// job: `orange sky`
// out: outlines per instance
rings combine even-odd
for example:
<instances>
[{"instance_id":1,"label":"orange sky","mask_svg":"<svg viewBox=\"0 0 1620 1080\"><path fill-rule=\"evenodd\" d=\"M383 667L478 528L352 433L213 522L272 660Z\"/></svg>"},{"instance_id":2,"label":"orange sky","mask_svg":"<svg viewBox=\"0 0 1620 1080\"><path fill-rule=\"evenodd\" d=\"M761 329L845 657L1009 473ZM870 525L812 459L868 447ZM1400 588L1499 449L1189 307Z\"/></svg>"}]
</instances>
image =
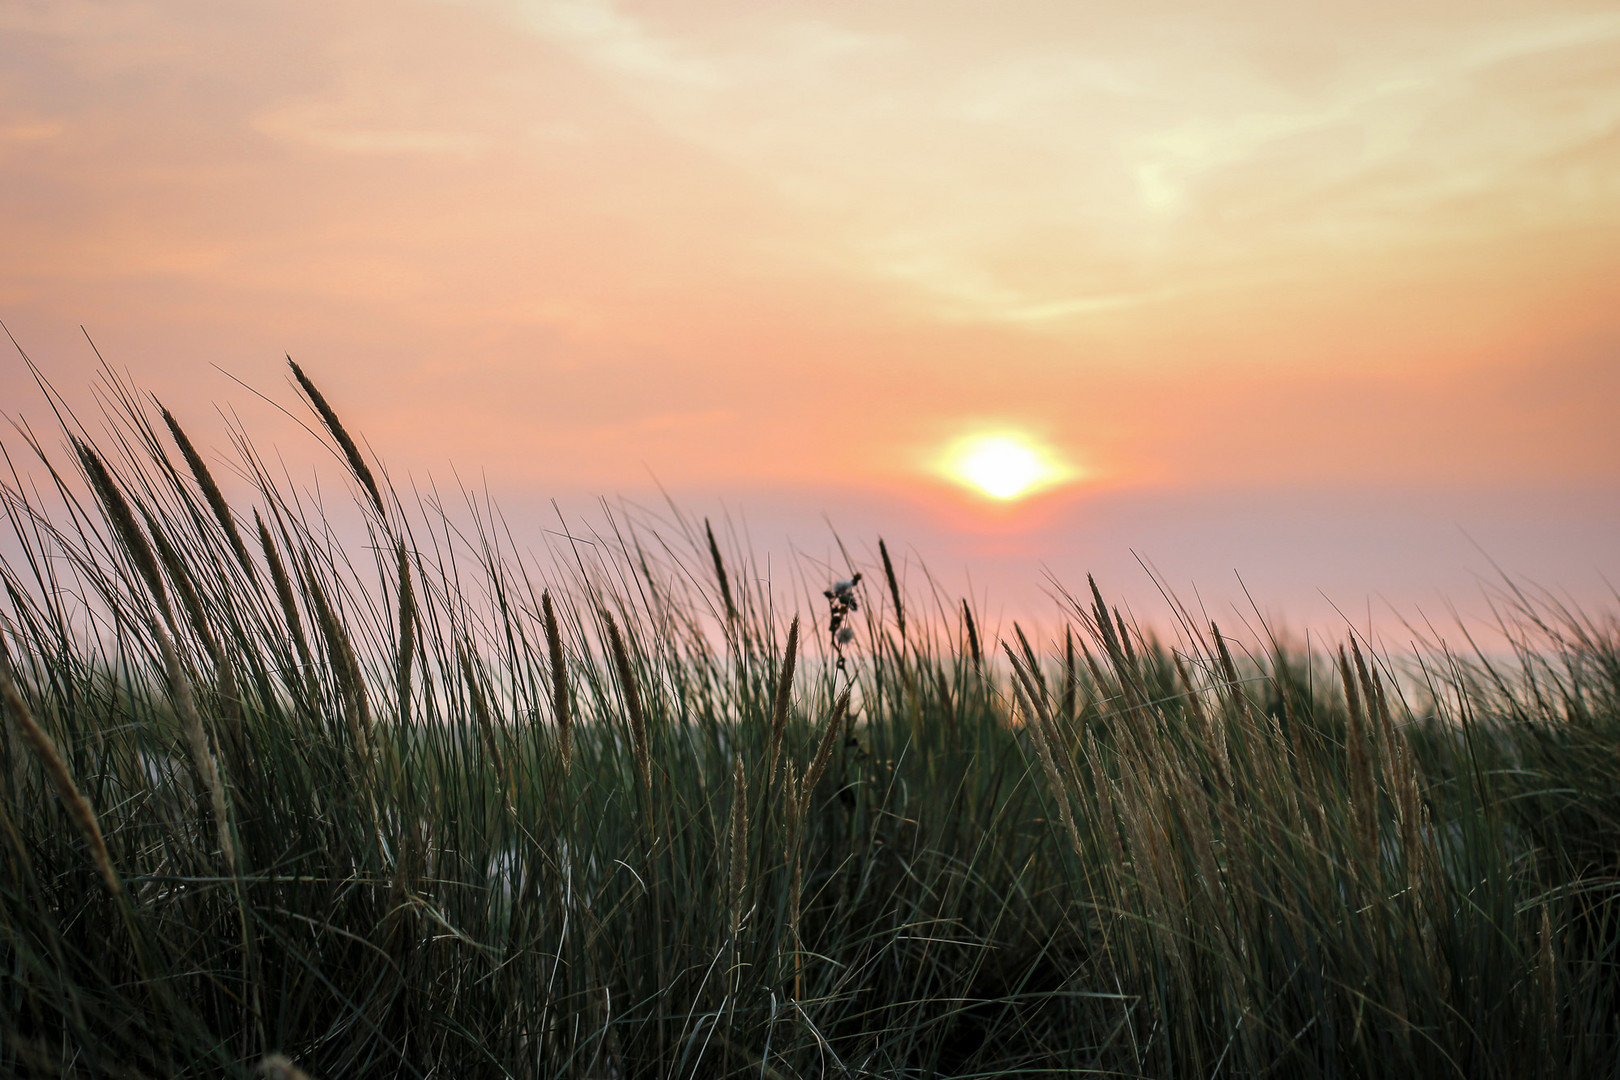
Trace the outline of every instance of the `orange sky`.
<instances>
[{"instance_id":1,"label":"orange sky","mask_svg":"<svg viewBox=\"0 0 1620 1080\"><path fill-rule=\"evenodd\" d=\"M1252 513L1296 528L1323 492L1399 493L1419 516L1443 492L1465 500L1437 517L1474 529L1540 518L1547 535L1525 533L1526 571L1557 579L1620 570L1610 550L1620 490L1620 10L1612 3L1192 3L686 2L14 0L0 6L0 320L69 388L88 379L82 323L110 359L206 426L210 402L243 398L211 362L279 394L278 357L291 351L398 472L457 467L519 503L554 494L646 493L649 470L681 497L775 506L792 500L936 543L960 564L1019 557L1071 569L1109 562L1148 536L1201 571L1245 556L1182 553L1173 534L1123 524L1078 546L1073 527L1098 500L1256 498ZM947 486L930 467L951 440L985 429L1026 430L1082 476L1014 513ZM1349 592L1458 559L1429 549L1371 555ZM19 363L0 363L4 412L32 411L35 400ZM1535 487L1562 493L1557 512L1523 501ZM1291 549L1308 579L1309 538Z\"/></svg>"}]
</instances>

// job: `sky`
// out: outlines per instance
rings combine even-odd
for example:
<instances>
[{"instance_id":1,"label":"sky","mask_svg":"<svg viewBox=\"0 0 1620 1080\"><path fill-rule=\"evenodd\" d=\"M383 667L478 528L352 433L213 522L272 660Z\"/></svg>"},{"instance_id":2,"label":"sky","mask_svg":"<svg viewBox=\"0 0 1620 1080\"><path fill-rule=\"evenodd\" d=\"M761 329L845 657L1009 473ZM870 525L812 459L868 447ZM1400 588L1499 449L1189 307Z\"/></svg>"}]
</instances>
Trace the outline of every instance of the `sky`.
<instances>
[{"instance_id":1,"label":"sky","mask_svg":"<svg viewBox=\"0 0 1620 1080\"><path fill-rule=\"evenodd\" d=\"M1501 569L1600 608L1620 568L1620 4L1558 2L957 2L500 0L11 0L0 6L0 320L63 391L89 401L95 345L216 447L228 445L215 407L234 408L294 461L316 460L240 382L292 405L281 358L298 359L396 475L486 483L519 523L602 497L657 501L660 487L697 515L726 515L769 551L828 552L832 527L861 553L883 534L908 567L1017 614L1093 570L1126 597L1153 598L1142 562L1218 607L1244 595L1304 625L1371 611L1444 611ZM0 412L37 417L43 410L23 364L0 359Z\"/></svg>"}]
</instances>

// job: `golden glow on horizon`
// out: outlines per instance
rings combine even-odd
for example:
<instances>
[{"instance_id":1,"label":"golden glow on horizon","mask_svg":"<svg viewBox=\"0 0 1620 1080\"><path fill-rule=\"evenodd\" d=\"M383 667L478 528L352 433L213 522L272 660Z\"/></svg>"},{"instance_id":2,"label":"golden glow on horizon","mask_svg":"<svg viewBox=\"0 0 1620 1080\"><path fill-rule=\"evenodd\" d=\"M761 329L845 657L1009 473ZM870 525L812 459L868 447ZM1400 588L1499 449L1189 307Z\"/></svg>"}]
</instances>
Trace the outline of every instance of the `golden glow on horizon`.
<instances>
[{"instance_id":1,"label":"golden glow on horizon","mask_svg":"<svg viewBox=\"0 0 1620 1080\"><path fill-rule=\"evenodd\" d=\"M940 463L940 470L948 479L996 500L1011 501L1031 495L1076 477L1078 471L1060 460L1053 451L1024 434L1015 432L980 433L958 440L948 448Z\"/></svg>"}]
</instances>

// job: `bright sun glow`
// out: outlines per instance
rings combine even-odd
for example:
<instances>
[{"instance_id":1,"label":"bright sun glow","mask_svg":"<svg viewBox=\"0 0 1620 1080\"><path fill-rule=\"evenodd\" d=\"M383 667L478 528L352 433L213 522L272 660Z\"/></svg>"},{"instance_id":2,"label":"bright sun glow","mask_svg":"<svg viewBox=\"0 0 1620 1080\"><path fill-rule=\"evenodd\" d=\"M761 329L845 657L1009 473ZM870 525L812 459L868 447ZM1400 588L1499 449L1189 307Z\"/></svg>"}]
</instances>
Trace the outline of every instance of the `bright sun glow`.
<instances>
[{"instance_id":1,"label":"bright sun glow","mask_svg":"<svg viewBox=\"0 0 1620 1080\"><path fill-rule=\"evenodd\" d=\"M1010 501L1029 495L1074 477L1076 471L1058 460L1050 450L1024 435L1014 433L979 434L959 440L948 449L942 461L942 471L949 479L996 499Z\"/></svg>"}]
</instances>

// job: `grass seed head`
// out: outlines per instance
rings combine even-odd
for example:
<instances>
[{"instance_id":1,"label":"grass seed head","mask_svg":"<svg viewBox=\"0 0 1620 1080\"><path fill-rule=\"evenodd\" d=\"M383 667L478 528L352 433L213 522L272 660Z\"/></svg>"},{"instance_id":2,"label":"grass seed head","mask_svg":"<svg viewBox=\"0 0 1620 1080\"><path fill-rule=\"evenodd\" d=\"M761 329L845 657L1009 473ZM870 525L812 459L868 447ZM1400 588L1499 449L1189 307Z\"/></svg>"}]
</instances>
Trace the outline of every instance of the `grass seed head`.
<instances>
[{"instance_id":1,"label":"grass seed head","mask_svg":"<svg viewBox=\"0 0 1620 1080\"><path fill-rule=\"evenodd\" d=\"M610 613L603 609L601 613L609 634L610 648L618 675L629 718L637 775L644 789L650 787L651 779L649 738L634 666L619 627Z\"/></svg>"},{"instance_id":2,"label":"grass seed head","mask_svg":"<svg viewBox=\"0 0 1620 1080\"><path fill-rule=\"evenodd\" d=\"M775 777L790 707L799 636L800 619L796 614L790 625L782 662L778 675L772 717L771 738L768 759L767 782L773 782Z\"/></svg>"},{"instance_id":3,"label":"grass seed head","mask_svg":"<svg viewBox=\"0 0 1620 1080\"><path fill-rule=\"evenodd\" d=\"M492 715L479 673L466 648L458 642L457 653L463 680L478 729L487 755L501 773L505 772L504 760L495 737Z\"/></svg>"},{"instance_id":4,"label":"grass seed head","mask_svg":"<svg viewBox=\"0 0 1620 1080\"><path fill-rule=\"evenodd\" d=\"M143 513L152 542L181 602L181 607L198 638L202 641L212 662L223 667L224 657L214 636L200 599L186 566L158 524L143 508Z\"/></svg>"},{"instance_id":5,"label":"grass seed head","mask_svg":"<svg viewBox=\"0 0 1620 1080\"><path fill-rule=\"evenodd\" d=\"M307 696L307 706L314 709L317 699L315 691L313 658L307 641L292 584L266 525L256 509L254 516L261 545L280 607L297 654L297 660L304 675L303 679L287 679L289 685L299 685Z\"/></svg>"},{"instance_id":6,"label":"grass seed head","mask_svg":"<svg viewBox=\"0 0 1620 1080\"><path fill-rule=\"evenodd\" d=\"M1377 843L1377 794L1368 753L1368 734L1363 702L1358 689L1359 681L1344 649L1341 645L1337 654L1345 693L1348 715L1346 738L1351 807L1358 846L1363 863L1369 873L1373 872L1378 854Z\"/></svg>"},{"instance_id":7,"label":"grass seed head","mask_svg":"<svg viewBox=\"0 0 1620 1080\"><path fill-rule=\"evenodd\" d=\"M321 417L323 422L340 446L352 471L370 497L379 517L386 519L384 505L377 483L356 444L322 394L302 370L299 365L288 357L288 362L298 382Z\"/></svg>"},{"instance_id":8,"label":"grass seed head","mask_svg":"<svg viewBox=\"0 0 1620 1080\"><path fill-rule=\"evenodd\" d=\"M849 704L851 690L847 688L839 697L825 726L814 756L806 771L801 792L801 817L830 761L833 749L837 742Z\"/></svg>"},{"instance_id":9,"label":"grass seed head","mask_svg":"<svg viewBox=\"0 0 1620 1080\"><path fill-rule=\"evenodd\" d=\"M896 620L900 635L904 638L906 630L906 624L901 592L891 558L884 541L879 537L878 546L885 574L895 612Z\"/></svg>"},{"instance_id":10,"label":"grass seed head","mask_svg":"<svg viewBox=\"0 0 1620 1080\"><path fill-rule=\"evenodd\" d=\"M183 430L167 408L160 408L162 416L205 498L225 534L233 552L246 574L253 577L253 564L227 503L205 462Z\"/></svg>"},{"instance_id":11,"label":"grass seed head","mask_svg":"<svg viewBox=\"0 0 1620 1080\"><path fill-rule=\"evenodd\" d=\"M411 675L415 649L416 605L409 560L404 540L400 539L396 547L399 596L398 627L398 656L396 674L399 725L403 728L408 724L411 687Z\"/></svg>"},{"instance_id":12,"label":"grass seed head","mask_svg":"<svg viewBox=\"0 0 1620 1080\"><path fill-rule=\"evenodd\" d=\"M150 546L136 522L129 504L100 457L90 446L74 437L73 444L120 545L136 568L165 619L172 626L174 618L158 564Z\"/></svg>"},{"instance_id":13,"label":"grass seed head","mask_svg":"<svg viewBox=\"0 0 1620 1080\"><path fill-rule=\"evenodd\" d=\"M728 623L734 622L737 614L721 552L709 520L706 518L704 522L709 550L724 603Z\"/></svg>"},{"instance_id":14,"label":"grass seed head","mask_svg":"<svg viewBox=\"0 0 1620 1080\"><path fill-rule=\"evenodd\" d=\"M154 625L154 631L158 638L175 710L180 720L195 767L202 779L210 801L210 809L215 823L218 848L228 870L234 874L238 868L237 857L232 837L224 788L217 763L190 685L172 641L162 627Z\"/></svg>"},{"instance_id":15,"label":"grass seed head","mask_svg":"<svg viewBox=\"0 0 1620 1080\"><path fill-rule=\"evenodd\" d=\"M570 705L565 658L561 640L560 629L549 590L542 594L542 612L550 662L554 716L559 752L565 776L571 767L570 724Z\"/></svg>"},{"instance_id":16,"label":"grass seed head","mask_svg":"<svg viewBox=\"0 0 1620 1080\"><path fill-rule=\"evenodd\" d=\"M10 717L41 764L59 799L87 843L93 861L109 893L116 898L123 892L122 883L113 866L96 814L88 801L80 791L56 745L35 719L12 676L9 657L0 641L0 710Z\"/></svg>"},{"instance_id":17,"label":"grass seed head","mask_svg":"<svg viewBox=\"0 0 1620 1080\"><path fill-rule=\"evenodd\" d=\"M970 657L976 672L982 672L982 651L975 621L968 601L964 598L962 602L962 610Z\"/></svg>"},{"instance_id":18,"label":"grass seed head","mask_svg":"<svg viewBox=\"0 0 1620 1080\"><path fill-rule=\"evenodd\" d=\"M357 656L347 633L319 583L313 563L306 551L304 572L307 595L314 603L329 661L345 703L345 715L356 760L363 762L368 758L371 723L368 701Z\"/></svg>"}]
</instances>

